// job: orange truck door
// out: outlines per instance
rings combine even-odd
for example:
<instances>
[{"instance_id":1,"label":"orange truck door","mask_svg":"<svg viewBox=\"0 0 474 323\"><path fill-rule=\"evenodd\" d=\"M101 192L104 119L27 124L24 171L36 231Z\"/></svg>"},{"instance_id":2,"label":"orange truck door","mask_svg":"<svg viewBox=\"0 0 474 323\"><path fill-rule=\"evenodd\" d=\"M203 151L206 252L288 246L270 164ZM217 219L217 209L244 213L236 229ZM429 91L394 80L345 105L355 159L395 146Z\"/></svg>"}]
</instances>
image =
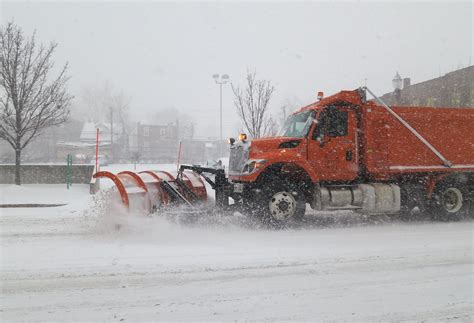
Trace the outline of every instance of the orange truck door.
<instances>
[{"instance_id":1,"label":"orange truck door","mask_svg":"<svg viewBox=\"0 0 474 323\"><path fill-rule=\"evenodd\" d=\"M308 142L308 159L315 172L319 175L320 180L327 181L347 181L354 180L358 174L358 160L356 114L354 110L349 107L327 106L319 114L315 125L310 134Z\"/></svg>"}]
</instances>

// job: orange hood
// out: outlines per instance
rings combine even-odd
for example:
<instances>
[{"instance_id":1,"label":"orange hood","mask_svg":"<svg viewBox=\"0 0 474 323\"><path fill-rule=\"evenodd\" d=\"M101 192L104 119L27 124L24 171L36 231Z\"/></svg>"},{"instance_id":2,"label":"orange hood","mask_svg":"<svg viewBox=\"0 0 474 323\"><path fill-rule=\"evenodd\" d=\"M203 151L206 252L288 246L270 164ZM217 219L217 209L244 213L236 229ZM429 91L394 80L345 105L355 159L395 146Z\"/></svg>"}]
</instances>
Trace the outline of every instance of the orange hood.
<instances>
[{"instance_id":1,"label":"orange hood","mask_svg":"<svg viewBox=\"0 0 474 323\"><path fill-rule=\"evenodd\" d=\"M288 137L270 137L266 138L255 139L251 140L249 157L250 159L254 158L258 158L260 154L265 153L269 153L273 151L282 149L291 147L281 147L281 145L285 143L296 142L300 142L304 140L304 138Z\"/></svg>"}]
</instances>

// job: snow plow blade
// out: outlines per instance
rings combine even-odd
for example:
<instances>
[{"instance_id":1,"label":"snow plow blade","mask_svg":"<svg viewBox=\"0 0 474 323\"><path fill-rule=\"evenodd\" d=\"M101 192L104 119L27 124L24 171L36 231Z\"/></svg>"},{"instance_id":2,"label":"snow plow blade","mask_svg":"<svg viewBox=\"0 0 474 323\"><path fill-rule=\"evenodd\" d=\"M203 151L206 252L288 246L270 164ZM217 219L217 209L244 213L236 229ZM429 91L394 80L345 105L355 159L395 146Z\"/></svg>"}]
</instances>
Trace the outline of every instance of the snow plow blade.
<instances>
[{"instance_id":1,"label":"snow plow blade","mask_svg":"<svg viewBox=\"0 0 474 323\"><path fill-rule=\"evenodd\" d=\"M176 173L164 171L150 170L135 173L130 171L123 171L116 174L106 171L99 171L92 176L95 178L107 178L113 181L115 185L115 189L118 193L122 204L127 210L147 214L155 213L158 209L169 207L175 207L179 205L184 205L189 208L193 208L197 204L207 201L207 190L201 177L198 173L191 171L180 171Z\"/></svg>"}]
</instances>

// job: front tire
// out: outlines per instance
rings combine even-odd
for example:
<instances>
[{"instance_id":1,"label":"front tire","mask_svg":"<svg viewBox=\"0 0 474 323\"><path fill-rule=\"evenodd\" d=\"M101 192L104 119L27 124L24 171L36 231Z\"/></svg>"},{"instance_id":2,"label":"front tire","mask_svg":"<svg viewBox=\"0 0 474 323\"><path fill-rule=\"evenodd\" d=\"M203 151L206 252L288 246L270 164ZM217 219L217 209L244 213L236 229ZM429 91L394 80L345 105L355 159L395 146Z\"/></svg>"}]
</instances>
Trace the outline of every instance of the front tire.
<instances>
[{"instance_id":1,"label":"front tire","mask_svg":"<svg viewBox=\"0 0 474 323\"><path fill-rule=\"evenodd\" d=\"M264 185L262 198L258 200L260 217L264 223L267 223L274 227L279 228L285 227L289 223L294 220L301 220L304 216L306 208L306 203L304 195L302 191L297 185L283 181L275 181L275 182Z\"/></svg>"}]
</instances>

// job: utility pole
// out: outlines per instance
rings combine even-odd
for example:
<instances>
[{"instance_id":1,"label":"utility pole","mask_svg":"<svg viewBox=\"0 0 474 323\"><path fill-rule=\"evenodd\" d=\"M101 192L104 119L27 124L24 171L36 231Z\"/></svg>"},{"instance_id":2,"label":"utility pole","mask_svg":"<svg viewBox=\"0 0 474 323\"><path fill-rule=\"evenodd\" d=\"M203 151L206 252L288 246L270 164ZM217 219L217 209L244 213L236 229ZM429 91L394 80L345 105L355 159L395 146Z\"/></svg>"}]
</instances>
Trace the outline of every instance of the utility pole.
<instances>
[{"instance_id":1,"label":"utility pole","mask_svg":"<svg viewBox=\"0 0 474 323\"><path fill-rule=\"evenodd\" d=\"M110 155L110 160L113 161L114 155L113 135L113 108L111 107L109 107L110 113L110 151L111 157Z\"/></svg>"},{"instance_id":2,"label":"utility pole","mask_svg":"<svg viewBox=\"0 0 474 323\"><path fill-rule=\"evenodd\" d=\"M223 83L219 83L220 89L220 141L224 140L223 139L222 128L222 120L223 122L222 117L222 87Z\"/></svg>"},{"instance_id":3,"label":"utility pole","mask_svg":"<svg viewBox=\"0 0 474 323\"><path fill-rule=\"evenodd\" d=\"M282 112L282 116L283 124L286 120L287 116L286 109L286 105L285 105L281 107Z\"/></svg>"}]
</instances>

